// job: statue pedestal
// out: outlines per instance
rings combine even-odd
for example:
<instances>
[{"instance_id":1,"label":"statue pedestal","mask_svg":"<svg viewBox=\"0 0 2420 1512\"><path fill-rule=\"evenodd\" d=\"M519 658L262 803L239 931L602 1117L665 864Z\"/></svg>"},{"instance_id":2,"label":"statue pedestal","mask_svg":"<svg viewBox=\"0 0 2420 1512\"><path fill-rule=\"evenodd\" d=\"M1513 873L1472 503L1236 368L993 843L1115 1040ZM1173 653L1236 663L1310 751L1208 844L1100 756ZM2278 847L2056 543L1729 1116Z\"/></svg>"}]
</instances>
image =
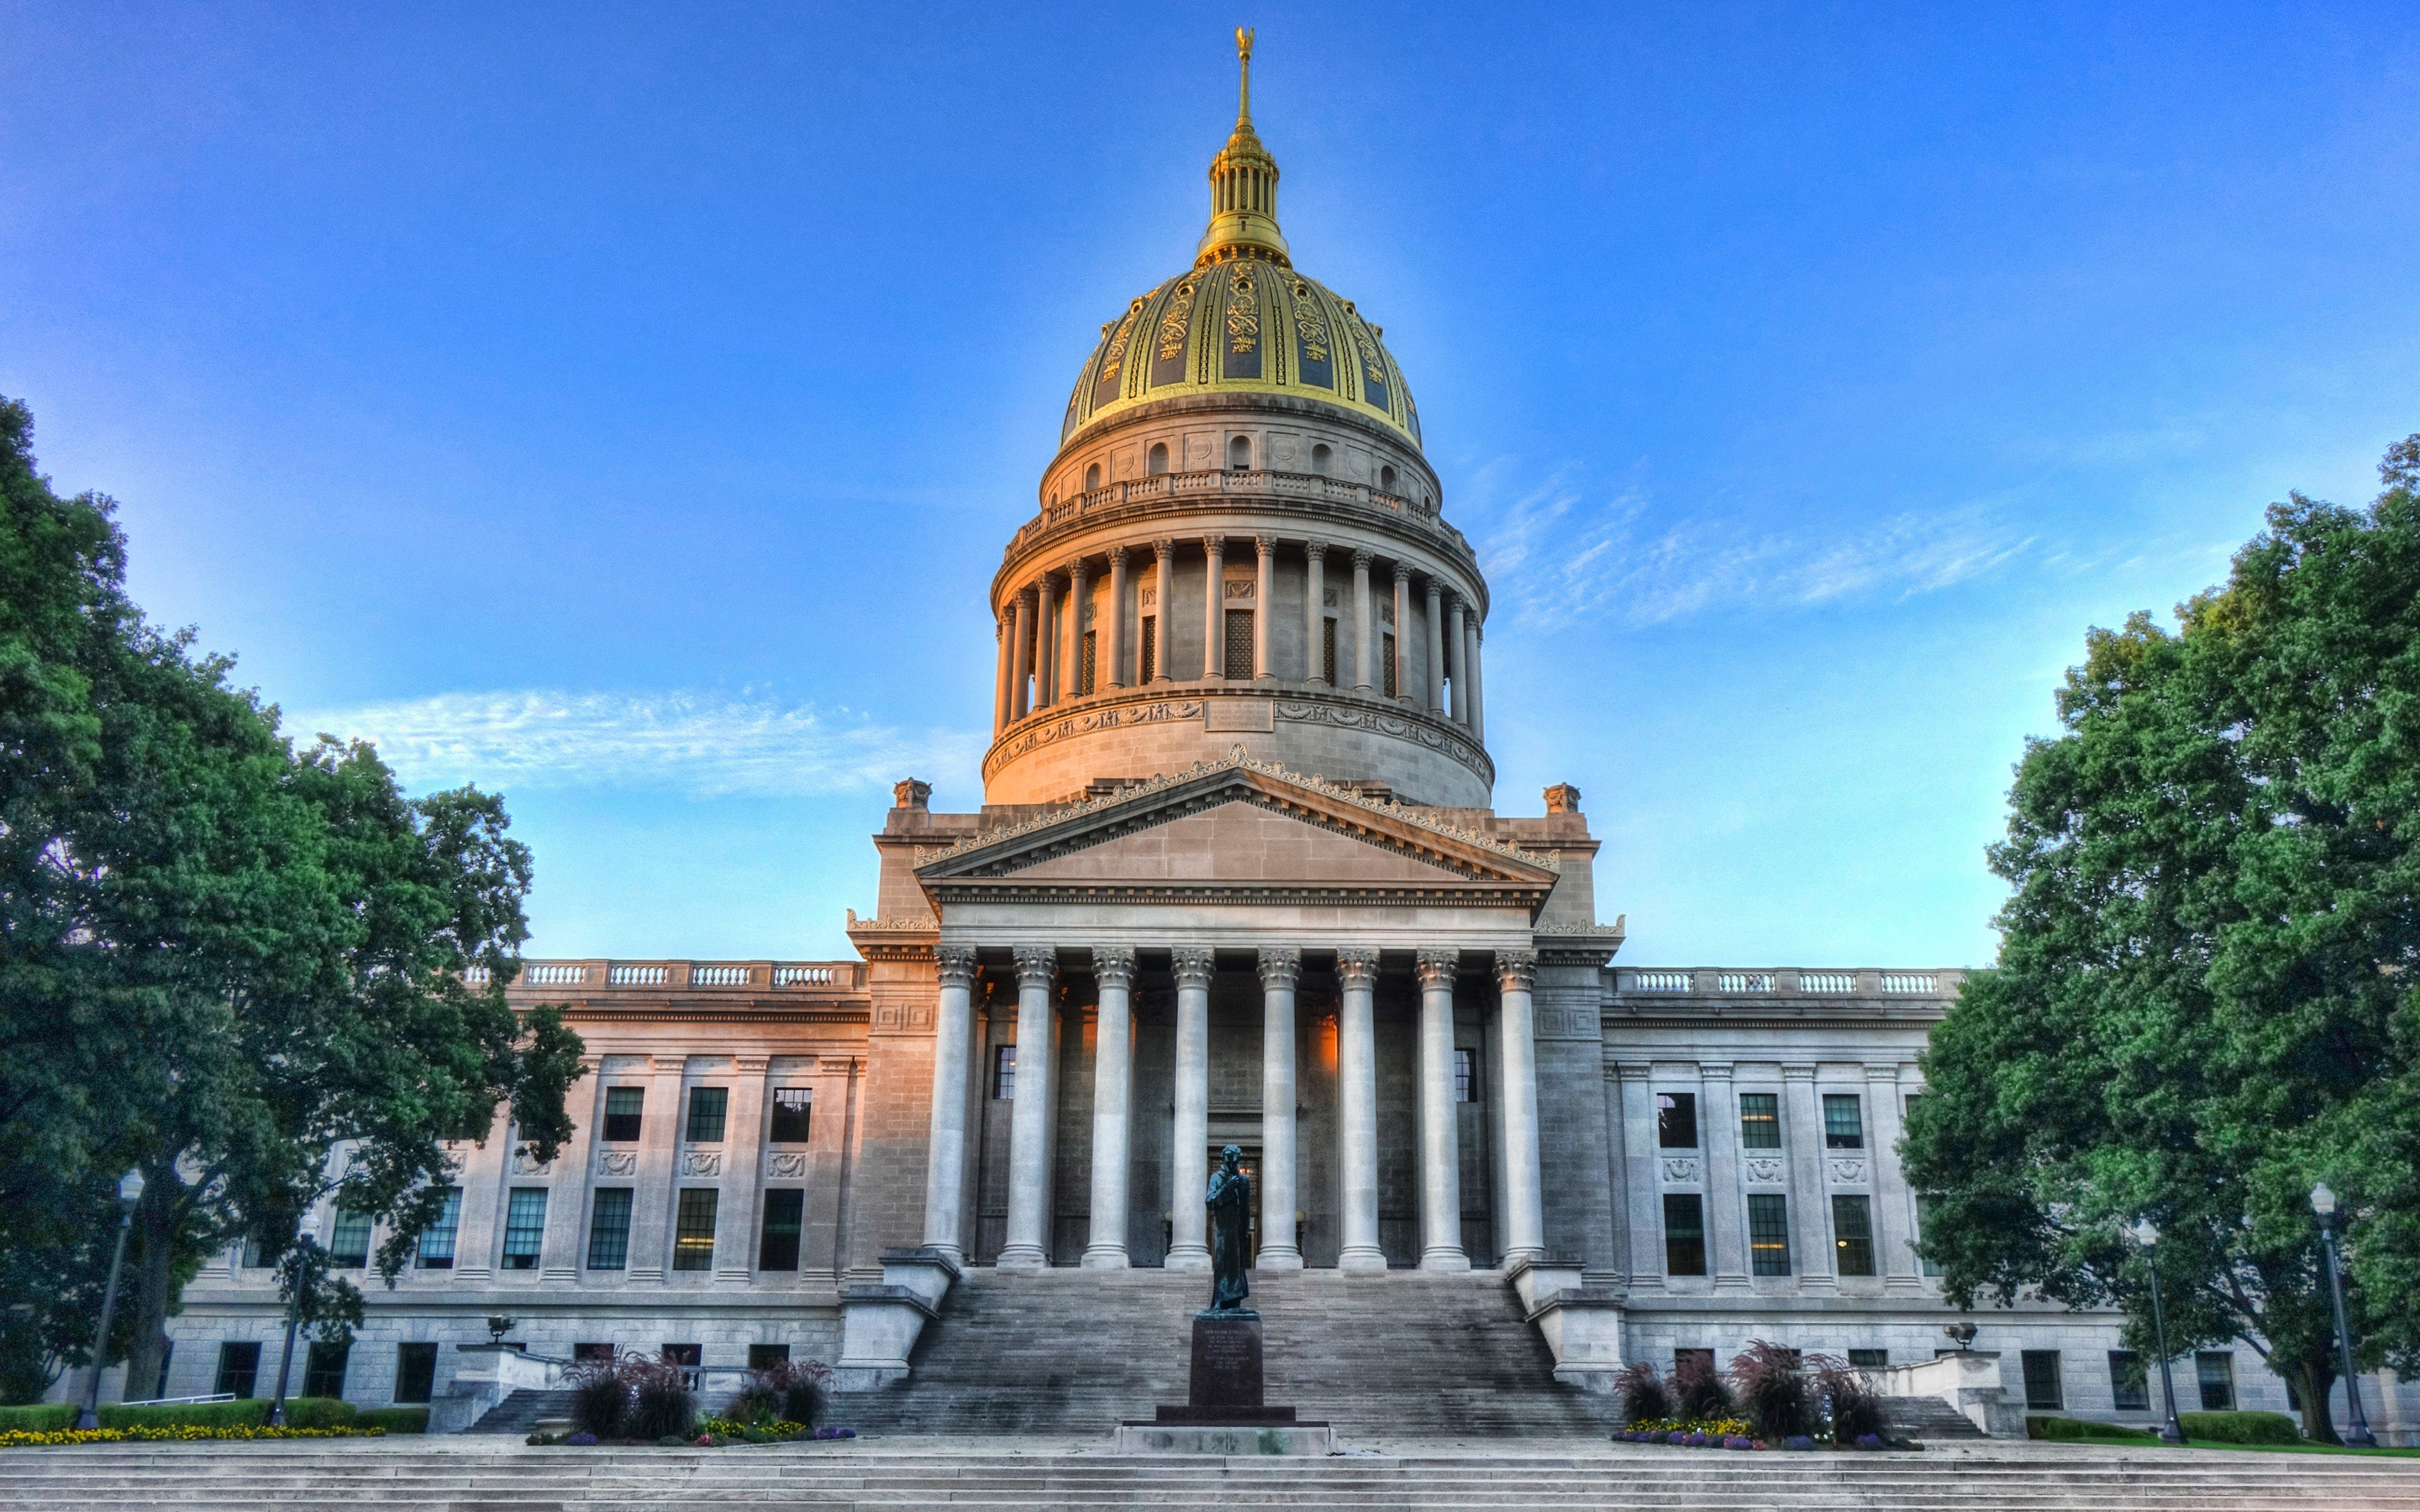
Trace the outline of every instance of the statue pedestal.
<instances>
[{"instance_id":1,"label":"statue pedestal","mask_svg":"<svg viewBox=\"0 0 2420 1512\"><path fill-rule=\"evenodd\" d=\"M1312 1455L1331 1452L1331 1432L1325 1423L1299 1423L1292 1406L1269 1406L1264 1402L1264 1356L1262 1324L1256 1312L1240 1311L1199 1313L1194 1319L1187 1403L1157 1406L1154 1420L1124 1422L1117 1430L1118 1452L1231 1455Z\"/></svg>"}]
</instances>

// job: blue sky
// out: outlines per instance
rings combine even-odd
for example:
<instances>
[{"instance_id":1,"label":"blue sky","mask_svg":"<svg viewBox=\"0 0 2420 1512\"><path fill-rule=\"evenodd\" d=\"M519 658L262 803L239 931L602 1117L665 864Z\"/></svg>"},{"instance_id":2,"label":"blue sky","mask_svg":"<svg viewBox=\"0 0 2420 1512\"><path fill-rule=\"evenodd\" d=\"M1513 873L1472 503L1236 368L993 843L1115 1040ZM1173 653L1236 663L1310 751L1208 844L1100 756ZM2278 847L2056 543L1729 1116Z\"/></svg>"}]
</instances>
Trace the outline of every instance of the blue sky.
<instances>
[{"instance_id":1,"label":"blue sky","mask_svg":"<svg viewBox=\"0 0 2420 1512\"><path fill-rule=\"evenodd\" d=\"M412 784L501 787L537 858L533 954L845 956L842 909L872 910L874 830L898 775L932 779L938 806L975 805L993 671L984 584L1033 501L1069 386L1103 319L1188 259L1233 106L1232 25L1257 25L1256 122L1285 173L1280 209L1299 264L1380 319L1417 394L1450 515L1479 545L1494 588L1488 688L1500 810L1534 813L1544 784L1575 781L1600 838L1600 913L1627 915L1637 964L1957 964L1988 962L2000 887L1983 868L2011 768L2085 631L2206 586L2287 489L2364 501L2381 449L2420 425L2420 37L2399 7L1233 7L948 8L0 4L0 391L36 407L39 455L60 486L121 499L137 596L160 621L192 625L302 727L374 734Z\"/></svg>"}]
</instances>

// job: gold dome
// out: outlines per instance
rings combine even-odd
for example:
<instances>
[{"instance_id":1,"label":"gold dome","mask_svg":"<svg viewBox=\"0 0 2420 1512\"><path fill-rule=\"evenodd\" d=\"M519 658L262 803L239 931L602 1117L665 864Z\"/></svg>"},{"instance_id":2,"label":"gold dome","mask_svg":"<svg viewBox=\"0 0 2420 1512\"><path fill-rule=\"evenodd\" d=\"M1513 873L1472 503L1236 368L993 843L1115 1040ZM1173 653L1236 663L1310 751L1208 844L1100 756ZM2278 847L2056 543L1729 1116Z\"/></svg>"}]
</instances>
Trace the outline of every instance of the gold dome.
<instances>
[{"instance_id":1,"label":"gold dome","mask_svg":"<svg viewBox=\"0 0 2420 1512\"><path fill-rule=\"evenodd\" d=\"M1244 73L1238 120L1228 142L1210 165L1212 217L1193 268L1132 301L1122 316L1102 325L1099 344L1078 376L1063 425L1063 443L1094 421L1156 401L1196 393L1264 393L1320 401L1387 426L1419 446L1418 412L1397 364L1383 345L1381 328L1365 320L1351 302L1295 269L1276 215L1277 163L1258 138L1249 116L1249 72L1252 33L1239 29L1237 37Z\"/></svg>"}]
</instances>

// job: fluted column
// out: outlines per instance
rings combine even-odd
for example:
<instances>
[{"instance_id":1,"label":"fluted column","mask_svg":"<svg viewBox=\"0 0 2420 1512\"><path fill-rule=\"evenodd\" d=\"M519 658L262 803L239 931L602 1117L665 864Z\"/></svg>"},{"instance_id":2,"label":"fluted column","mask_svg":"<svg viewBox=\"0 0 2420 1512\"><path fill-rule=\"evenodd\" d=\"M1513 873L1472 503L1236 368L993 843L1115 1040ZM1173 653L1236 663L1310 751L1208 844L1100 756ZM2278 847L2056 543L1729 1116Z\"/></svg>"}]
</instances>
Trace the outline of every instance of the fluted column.
<instances>
[{"instance_id":1,"label":"fluted column","mask_svg":"<svg viewBox=\"0 0 2420 1512\"><path fill-rule=\"evenodd\" d=\"M542 1252L540 1282L549 1290L576 1285L585 1260L585 1239L597 1167L606 1090L601 1059L592 1054L582 1062L583 1076L573 1084L572 1094L586 1105L585 1117L575 1117L573 1134L548 1166L530 1165L530 1175L551 1180ZM567 1099L566 1111L580 1112ZM523 1168L515 1154L515 1169Z\"/></svg>"},{"instance_id":2,"label":"fluted column","mask_svg":"<svg viewBox=\"0 0 2420 1512\"><path fill-rule=\"evenodd\" d=\"M1881 1262L1878 1267L1888 1291L1920 1290L1917 1258L1913 1248L1912 1199L1900 1161L1900 1103L1898 1081L1899 1068L1894 1064L1867 1064L1866 1114L1868 1130L1873 1238Z\"/></svg>"},{"instance_id":3,"label":"fluted column","mask_svg":"<svg viewBox=\"0 0 2420 1512\"><path fill-rule=\"evenodd\" d=\"M1397 697L1405 703L1414 702L1417 695L1412 677L1410 626L1411 607L1410 583L1412 570L1408 564L1398 561L1394 565L1395 684Z\"/></svg>"},{"instance_id":4,"label":"fluted column","mask_svg":"<svg viewBox=\"0 0 2420 1512\"><path fill-rule=\"evenodd\" d=\"M1209 680L1224 678L1228 673L1224 664L1223 605L1223 536L1212 535L1204 538L1206 563L1203 678Z\"/></svg>"},{"instance_id":5,"label":"fluted column","mask_svg":"<svg viewBox=\"0 0 2420 1512\"><path fill-rule=\"evenodd\" d=\"M1373 641L1369 574L1372 553L1365 548L1356 548L1352 553L1355 626L1353 687L1357 691L1366 692L1373 688Z\"/></svg>"},{"instance_id":6,"label":"fluted column","mask_svg":"<svg viewBox=\"0 0 2420 1512\"><path fill-rule=\"evenodd\" d=\"M1815 1079L1818 1068L1813 1063L1783 1064L1785 1089L1783 1127L1792 1173L1789 1199L1793 1270L1799 1275L1802 1289L1833 1290L1838 1287L1828 1240L1828 1215L1823 1211L1828 1187L1823 1179L1824 1130Z\"/></svg>"},{"instance_id":7,"label":"fluted column","mask_svg":"<svg viewBox=\"0 0 2420 1512\"><path fill-rule=\"evenodd\" d=\"M1508 1266L1523 1258L1541 1259L1544 1257L1540 1119L1537 1090L1533 998L1537 959L1532 951L1498 950L1495 960L1500 997L1498 1019L1503 1091L1502 1139L1505 1152L1507 1242L1504 1263Z\"/></svg>"},{"instance_id":8,"label":"fluted column","mask_svg":"<svg viewBox=\"0 0 2420 1512\"><path fill-rule=\"evenodd\" d=\"M1314 538L1306 542L1307 571L1305 663L1304 681L1311 683L1326 682L1323 656L1324 636L1324 558L1327 548L1325 541Z\"/></svg>"},{"instance_id":9,"label":"fluted column","mask_svg":"<svg viewBox=\"0 0 2420 1512\"><path fill-rule=\"evenodd\" d=\"M1738 1117L1732 1079L1734 1067L1730 1063L1700 1062L1699 1068L1699 1153L1703 1161L1704 1209L1708 1256L1716 1292L1748 1289L1752 1257L1745 1248L1746 1216L1738 1149Z\"/></svg>"},{"instance_id":10,"label":"fluted column","mask_svg":"<svg viewBox=\"0 0 2420 1512\"><path fill-rule=\"evenodd\" d=\"M1450 686L1450 717L1466 726L1470 723L1470 704L1465 602L1458 593L1449 597L1447 611L1447 650L1448 671Z\"/></svg>"},{"instance_id":11,"label":"fluted column","mask_svg":"<svg viewBox=\"0 0 2420 1512\"><path fill-rule=\"evenodd\" d=\"M1276 1270L1303 1268L1297 1235L1295 1000L1302 962L1298 949L1261 948L1258 964L1264 998L1262 1132L1263 1211L1259 1268Z\"/></svg>"},{"instance_id":12,"label":"fluted column","mask_svg":"<svg viewBox=\"0 0 2420 1512\"><path fill-rule=\"evenodd\" d=\"M972 1026L971 990L977 968L975 949L970 946L951 944L936 950L939 983L923 1242L962 1264L965 1257L961 1220L965 1200L968 1107Z\"/></svg>"},{"instance_id":13,"label":"fluted column","mask_svg":"<svg viewBox=\"0 0 2420 1512\"><path fill-rule=\"evenodd\" d=\"M1447 670L1440 584L1433 578L1427 581L1424 591L1424 639L1427 652L1424 691L1426 712L1443 717L1445 713L1445 678Z\"/></svg>"},{"instance_id":14,"label":"fluted column","mask_svg":"<svg viewBox=\"0 0 2420 1512\"><path fill-rule=\"evenodd\" d=\"M682 1099L686 1057L675 1055L653 1057L653 1077L643 1103L642 1134L635 1175L632 1218L626 1277L630 1284L660 1284L665 1278L671 1243L670 1220L676 1199L675 1156L685 1137L686 1110Z\"/></svg>"},{"instance_id":15,"label":"fluted column","mask_svg":"<svg viewBox=\"0 0 2420 1512\"><path fill-rule=\"evenodd\" d=\"M1483 741L1484 732L1483 703L1484 700L1482 659L1483 632L1474 604L1467 623L1468 646L1466 651L1471 688L1469 725L1474 739Z\"/></svg>"},{"instance_id":16,"label":"fluted column","mask_svg":"<svg viewBox=\"0 0 2420 1512\"><path fill-rule=\"evenodd\" d=\"M1626 1179L1629 1280L1633 1289L1664 1288L1667 1260L1664 1245L1660 1183L1657 1171L1656 1118L1651 1062L1618 1063L1621 1141Z\"/></svg>"},{"instance_id":17,"label":"fluted column","mask_svg":"<svg viewBox=\"0 0 2420 1512\"><path fill-rule=\"evenodd\" d=\"M1109 549L1110 582L1108 632L1103 642L1106 664L1100 680L1101 686L1114 687L1130 686L1125 671L1129 594L1127 556L1128 548L1119 545Z\"/></svg>"},{"instance_id":18,"label":"fluted column","mask_svg":"<svg viewBox=\"0 0 2420 1512\"><path fill-rule=\"evenodd\" d=\"M1341 1230L1340 1270L1383 1272L1388 1266L1379 1240L1374 1026L1374 991L1379 959L1376 950L1346 948L1337 951L1337 974L1341 994L1338 1051Z\"/></svg>"},{"instance_id":19,"label":"fluted column","mask_svg":"<svg viewBox=\"0 0 2420 1512\"><path fill-rule=\"evenodd\" d=\"M1273 627L1275 560L1278 543L1272 535L1256 536L1257 566L1253 626L1254 662L1251 674L1256 680L1275 678L1271 656Z\"/></svg>"},{"instance_id":20,"label":"fluted column","mask_svg":"<svg viewBox=\"0 0 2420 1512\"><path fill-rule=\"evenodd\" d=\"M1011 717L1011 689L1015 657L1013 638L1014 617L1004 609L996 624L996 656L995 737L1003 732Z\"/></svg>"},{"instance_id":21,"label":"fluted column","mask_svg":"<svg viewBox=\"0 0 2420 1512\"><path fill-rule=\"evenodd\" d=\"M1012 695L1012 718L1023 718L1032 709L1031 686L1035 621L1036 593L1032 586L1020 590L1016 598Z\"/></svg>"},{"instance_id":22,"label":"fluted column","mask_svg":"<svg viewBox=\"0 0 2420 1512\"><path fill-rule=\"evenodd\" d=\"M1082 695L1082 652L1083 620L1086 598L1087 564L1080 556L1068 562L1069 591L1063 616L1064 622L1063 645L1063 665L1059 681L1064 698L1072 699Z\"/></svg>"},{"instance_id":23,"label":"fluted column","mask_svg":"<svg viewBox=\"0 0 2420 1512\"><path fill-rule=\"evenodd\" d=\"M1156 607L1155 682L1167 683L1173 680L1172 660L1173 560L1176 544L1173 539L1163 538L1154 542Z\"/></svg>"},{"instance_id":24,"label":"fluted column","mask_svg":"<svg viewBox=\"0 0 2420 1512\"><path fill-rule=\"evenodd\" d=\"M765 1107L769 1059L765 1054L736 1057L725 1129L714 1268L717 1283L744 1285L755 1272L763 1185L763 1146L767 1121Z\"/></svg>"},{"instance_id":25,"label":"fluted column","mask_svg":"<svg viewBox=\"0 0 2420 1512\"><path fill-rule=\"evenodd\" d=\"M1421 1270L1467 1271L1470 1265L1461 1242L1458 1141L1453 1097L1453 996L1460 952L1451 949L1424 949L1418 953L1417 966L1421 994L1419 1048L1419 1098L1422 1242Z\"/></svg>"},{"instance_id":26,"label":"fluted column","mask_svg":"<svg viewBox=\"0 0 2420 1512\"><path fill-rule=\"evenodd\" d=\"M1206 1244L1207 1134L1208 992L1216 967L1212 951L1202 948L1179 947L1172 951L1172 967L1178 988L1173 1100L1171 1243L1164 1265L1170 1269L1210 1269L1213 1261Z\"/></svg>"},{"instance_id":27,"label":"fluted column","mask_svg":"<svg viewBox=\"0 0 2420 1512\"><path fill-rule=\"evenodd\" d=\"M1051 1047L1056 950L1048 946L1022 946L1015 950L1019 987L1016 1041L1018 1051L1013 1103L1006 1242L995 1263L1001 1268L1039 1268L1048 1265L1049 1139L1054 1104Z\"/></svg>"},{"instance_id":28,"label":"fluted column","mask_svg":"<svg viewBox=\"0 0 2420 1512\"><path fill-rule=\"evenodd\" d=\"M1056 652L1056 584L1047 572L1039 580L1037 594L1035 704L1037 708L1049 707L1057 702Z\"/></svg>"},{"instance_id":29,"label":"fluted column","mask_svg":"<svg viewBox=\"0 0 2420 1512\"><path fill-rule=\"evenodd\" d=\"M1089 1239L1080 1262L1084 1268L1127 1269L1128 1176L1133 1036L1130 996L1136 967L1136 951L1126 947L1094 947L1092 955L1097 995Z\"/></svg>"}]
</instances>

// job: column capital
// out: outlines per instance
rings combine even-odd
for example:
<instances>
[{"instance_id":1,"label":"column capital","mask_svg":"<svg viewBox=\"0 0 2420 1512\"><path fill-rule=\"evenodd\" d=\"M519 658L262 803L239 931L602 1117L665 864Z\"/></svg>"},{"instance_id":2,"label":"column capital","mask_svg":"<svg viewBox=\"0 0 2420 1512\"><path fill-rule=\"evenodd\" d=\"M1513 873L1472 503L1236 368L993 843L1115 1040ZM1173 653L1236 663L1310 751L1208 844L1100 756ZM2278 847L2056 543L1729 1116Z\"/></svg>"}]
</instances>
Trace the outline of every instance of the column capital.
<instances>
[{"instance_id":1,"label":"column capital","mask_svg":"<svg viewBox=\"0 0 2420 1512\"><path fill-rule=\"evenodd\" d=\"M1205 552L1215 556L1223 556L1226 537L1222 534L1210 534L1202 537Z\"/></svg>"},{"instance_id":2,"label":"column capital","mask_svg":"<svg viewBox=\"0 0 2420 1512\"><path fill-rule=\"evenodd\" d=\"M1328 543L1320 538L1312 537L1306 540L1305 545L1306 555L1311 561L1323 561L1328 548Z\"/></svg>"},{"instance_id":3,"label":"column capital","mask_svg":"<svg viewBox=\"0 0 2420 1512\"><path fill-rule=\"evenodd\" d=\"M1446 595L1446 591L1436 578L1431 577L1424 580L1424 594L1432 603L1441 601Z\"/></svg>"},{"instance_id":4,"label":"column capital","mask_svg":"<svg viewBox=\"0 0 2420 1512\"><path fill-rule=\"evenodd\" d=\"M1350 947L1339 949L1336 953L1336 972L1341 985L1350 984L1365 986L1374 984L1379 969L1379 952L1373 949Z\"/></svg>"},{"instance_id":5,"label":"column capital","mask_svg":"<svg viewBox=\"0 0 2420 1512\"><path fill-rule=\"evenodd\" d=\"M1136 952L1131 947L1116 946L1095 946L1091 949L1094 977L1104 985L1130 986L1136 971Z\"/></svg>"},{"instance_id":6,"label":"column capital","mask_svg":"<svg viewBox=\"0 0 2420 1512\"><path fill-rule=\"evenodd\" d=\"M1279 544L1278 538L1273 535L1262 534L1254 536L1257 554L1264 558L1273 557L1278 549Z\"/></svg>"},{"instance_id":7,"label":"column capital","mask_svg":"<svg viewBox=\"0 0 2420 1512\"><path fill-rule=\"evenodd\" d=\"M962 944L941 944L935 949L935 955L939 979L944 986L970 987L978 969L977 951L973 946Z\"/></svg>"},{"instance_id":8,"label":"column capital","mask_svg":"<svg viewBox=\"0 0 2420 1512\"><path fill-rule=\"evenodd\" d=\"M1414 575L1412 566L1405 562L1397 559L1392 565L1392 576L1398 585L1406 585Z\"/></svg>"},{"instance_id":9,"label":"column capital","mask_svg":"<svg viewBox=\"0 0 2420 1512\"><path fill-rule=\"evenodd\" d=\"M770 1056L767 1054L737 1055L734 1058L735 1072L738 1074L763 1075L769 1064Z\"/></svg>"},{"instance_id":10,"label":"column capital","mask_svg":"<svg viewBox=\"0 0 2420 1512\"><path fill-rule=\"evenodd\" d=\"M1127 545L1111 545L1105 548L1105 556L1113 568L1124 566L1130 548Z\"/></svg>"},{"instance_id":11,"label":"column capital","mask_svg":"<svg viewBox=\"0 0 2420 1512\"><path fill-rule=\"evenodd\" d=\"M1171 969L1180 986L1187 985L1206 986L1215 974L1215 955L1208 948L1194 946L1178 946L1171 949Z\"/></svg>"},{"instance_id":12,"label":"column capital","mask_svg":"<svg viewBox=\"0 0 2420 1512\"><path fill-rule=\"evenodd\" d=\"M1086 558L1079 554L1069 559L1065 565L1064 570L1072 583L1079 581L1087 576Z\"/></svg>"},{"instance_id":13,"label":"column capital","mask_svg":"<svg viewBox=\"0 0 2420 1512\"><path fill-rule=\"evenodd\" d=\"M1793 1082L1813 1083L1817 1069L1812 1063L1799 1063L1797 1064L1785 1064L1782 1069L1785 1081Z\"/></svg>"},{"instance_id":14,"label":"column capital","mask_svg":"<svg viewBox=\"0 0 2420 1512\"><path fill-rule=\"evenodd\" d=\"M1652 1063L1645 1062L1623 1061L1618 1062L1616 1068L1620 1080L1625 1083L1646 1084L1652 1078Z\"/></svg>"},{"instance_id":15,"label":"column capital","mask_svg":"<svg viewBox=\"0 0 2420 1512\"><path fill-rule=\"evenodd\" d=\"M1015 948L1015 956L1020 987L1048 985L1057 973L1057 954L1055 946L1027 945Z\"/></svg>"},{"instance_id":16,"label":"column capital","mask_svg":"<svg viewBox=\"0 0 2420 1512\"><path fill-rule=\"evenodd\" d=\"M1177 545L1173 538L1158 538L1150 543L1152 551L1158 559L1165 561L1173 557Z\"/></svg>"},{"instance_id":17,"label":"column capital","mask_svg":"<svg viewBox=\"0 0 2420 1512\"><path fill-rule=\"evenodd\" d=\"M1352 552L1352 563L1357 570L1365 570L1374 559L1374 551L1366 548L1355 548Z\"/></svg>"},{"instance_id":18,"label":"column capital","mask_svg":"<svg viewBox=\"0 0 2420 1512\"><path fill-rule=\"evenodd\" d=\"M1896 1063L1885 1064L1869 1063L1864 1067L1866 1078L1869 1085L1896 1086L1900 1078L1900 1068Z\"/></svg>"},{"instance_id":19,"label":"column capital","mask_svg":"<svg viewBox=\"0 0 2420 1512\"><path fill-rule=\"evenodd\" d=\"M1534 985L1538 961L1535 950L1497 950L1496 954L1496 973L1502 990L1527 990Z\"/></svg>"},{"instance_id":20,"label":"column capital","mask_svg":"<svg viewBox=\"0 0 2420 1512\"><path fill-rule=\"evenodd\" d=\"M1258 949L1258 973L1265 989L1294 986L1299 980L1302 968L1301 954L1299 949L1263 947Z\"/></svg>"},{"instance_id":21,"label":"column capital","mask_svg":"<svg viewBox=\"0 0 2420 1512\"><path fill-rule=\"evenodd\" d=\"M1020 604L1030 610L1036 599L1038 592L1037 585L1030 581L1018 589L1016 596Z\"/></svg>"},{"instance_id":22,"label":"column capital","mask_svg":"<svg viewBox=\"0 0 2420 1512\"><path fill-rule=\"evenodd\" d=\"M1451 985L1458 975L1461 951L1453 948L1423 948L1418 953L1416 963L1417 973L1423 988Z\"/></svg>"},{"instance_id":23,"label":"column capital","mask_svg":"<svg viewBox=\"0 0 2420 1512\"><path fill-rule=\"evenodd\" d=\"M1451 613L1466 613L1470 606L1470 602L1460 591L1449 589L1445 594L1447 605Z\"/></svg>"},{"instance_id":24,"label":"column capital","mask_svg":"<svg viewBox=\"0 0 2420 1512\"><path fill-rule=\"evenodd\" d=\"M1733 1063L1699 1061L1699 1066L1700 1081L1729 1081L1732 1078L1734 1068Z\"/></svg>"}]
</instances>

